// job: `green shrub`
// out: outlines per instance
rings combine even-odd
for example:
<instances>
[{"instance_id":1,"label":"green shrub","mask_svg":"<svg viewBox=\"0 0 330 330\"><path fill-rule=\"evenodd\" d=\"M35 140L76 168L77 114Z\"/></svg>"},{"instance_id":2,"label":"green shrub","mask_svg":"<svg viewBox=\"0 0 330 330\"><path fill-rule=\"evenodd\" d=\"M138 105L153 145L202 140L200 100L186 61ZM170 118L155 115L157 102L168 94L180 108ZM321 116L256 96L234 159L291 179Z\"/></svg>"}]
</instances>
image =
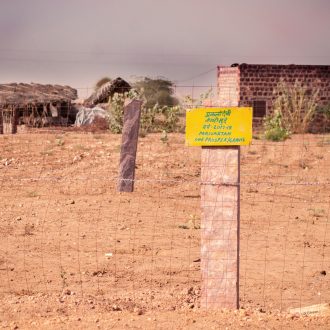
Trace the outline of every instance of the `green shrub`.
<instances>
[{"instance_id":1,"label":"green shrub","mask_svg":"<svg viewBox=\"0 0 330 330\"><path fill-rule=\"evenodd\" d=\"M146 107L146 103L144 102L143 101L141 109L140 128L140 135L142 136L146 136L148 132L149 133L154 131L155 129L155 125L156 117L160 110L159 111L159 107L157 104L150 108Z\"/></svg>"},{"instance_id":2,"label":"green shrub","mask_svg":"<svg viewBox=\"0 0 330 330\"><path fill-rule=\"evenodd\" d=\"M330 119L330 104L325 105L327 106L321 106L316 108L316 113L322 115L327 119Z\"/></svg>"},{"instance_id":3,"label":"green shrub","mask_svg":"<svg viewBox=\"0 0 330 330\"><path fill-rule=\"evenodd\" d=\"M264 121L264 126L265 130L264 133L265 139L273 141L283 141L289 137L291 133L288 129L284 127L283 122L282 116L281 112L277 110L271 116L267 116Z\"/></svg>"},{"instance_id":4,"label":"green shrub","mask_svg":"<svg viewBox=\"0 0 330 330\"><path fill-rule=\"evenodd\" d=\"M109 111L109 128L111 132L116 133L121 133L123 126L123 111L125 99L125 95L121 94L115 93L112 98L109 102L108 113Z\"/></svg>"},{"instance_id":5,"label":"green shrub","mask_svg":"<svg viewBox=\"0 0 330 330\"><path fill-rule=\"evenodd\" d=\"M192 96L188 95L186 95L183 99L183 105L189 108L194 108L198 107L203 106L206 101L213 98L213 92L212 88L209 88L205 93L201 93L198 97L194 98Z\"/></svg>"},{"instance_id":6,"label":"green shrub","mask_svg":"<svg viewBox=\"0 0 330 330\"><path fill-rule=\"evenodd\" d=\"M109 113L109 129L114 133L121 133L123 126L123 113L125 101L127 99L137 99L142 100L140 124L140 135L144 137L147 133L154 132L160 132L165 131L168 133L176 130L179 119L180 107L178 106L159 106L157 102L152 107L148 107L146 97L133 89L128 92L121 94L115 93L113 97L109 101L108 111Z\"/></svg>"},{"instance_id":7,"label":"green shrub","mask_svg":"<svg viewBox=\"0 0 330 330\"><path fill-rule=\"evenodd\" d=\"M165 106L160 109L160 111L163 116L159 130L164 130L167 132L172 132L176 131L178 123L180 111L181 111L181 107L179 106Z\"/></svg>"},{"instance_id":8,"label":"green shrub","mask_svg":"<svg viewBox=\"0 0 330 330\"><path fill-rule=\"evenodd\" d=\"M274 103L274 112L277 112L281 114L281 126L293 133L305 133L308 129L317 108L317 102L318 90L310 90L300 82L297 79L294 85L290 85L281 80L274 92L277 96Z\"/></svg>"}]
</instances>

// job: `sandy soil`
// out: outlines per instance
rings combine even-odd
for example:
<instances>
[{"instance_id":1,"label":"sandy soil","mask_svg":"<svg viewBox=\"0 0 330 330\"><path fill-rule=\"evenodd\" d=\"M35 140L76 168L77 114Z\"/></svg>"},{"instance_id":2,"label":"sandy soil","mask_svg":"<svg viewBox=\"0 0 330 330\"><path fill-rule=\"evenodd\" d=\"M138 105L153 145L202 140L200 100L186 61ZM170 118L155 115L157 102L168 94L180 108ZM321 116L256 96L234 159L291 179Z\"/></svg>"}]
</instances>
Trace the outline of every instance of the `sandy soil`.
<instances>
[{"instance_id":1,"label":"sandy soil","mask_svg":"<svg viewBox=\"0 0 330 330\"><path fill-rule=\"evenodd\" d=\"M329 219L330 197L330 135L312 135L296 136L282 144L255 140L251 146L242 148L241 167L241 236L240 311L205 312L200 307L200 148L188 148L184 146L184 136L180 134L168 135L168 141L163 142L159 134L152 134L139 140L135 193L116 193L116 182L121 136L101 133L57 132L40 131L0 137L0 303L0 325L4 328L135 328L147 329L214 328L293 328L328 329L330 322L330 316L300 316L287 314L289 308L330 302L330 238Z\"/></svg>"}]
</instances>

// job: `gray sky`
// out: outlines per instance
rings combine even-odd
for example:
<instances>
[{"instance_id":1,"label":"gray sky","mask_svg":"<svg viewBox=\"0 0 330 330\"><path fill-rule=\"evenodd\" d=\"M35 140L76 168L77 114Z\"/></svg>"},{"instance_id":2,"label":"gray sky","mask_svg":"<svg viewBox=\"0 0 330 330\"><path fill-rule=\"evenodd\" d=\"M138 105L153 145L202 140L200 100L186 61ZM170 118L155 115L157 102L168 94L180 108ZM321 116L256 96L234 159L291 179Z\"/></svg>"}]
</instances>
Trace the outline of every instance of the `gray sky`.
<instances>
[{"instance_id":1,"label":"gray sky","mask_svg":"<svg viewBox=\"0 0 330 330\"><path fill-rule=\"evenodd\" d=\"M133 76L163 76L176 81L182 85L203 85L216 83L216 66L237 63L330 64L330 0L324 0L92 0L0 0L0 82L32 82L68 84L74 87L82 87L93 86L98 79L104 76L129 78Z\"/></svg>"}]
</instances>

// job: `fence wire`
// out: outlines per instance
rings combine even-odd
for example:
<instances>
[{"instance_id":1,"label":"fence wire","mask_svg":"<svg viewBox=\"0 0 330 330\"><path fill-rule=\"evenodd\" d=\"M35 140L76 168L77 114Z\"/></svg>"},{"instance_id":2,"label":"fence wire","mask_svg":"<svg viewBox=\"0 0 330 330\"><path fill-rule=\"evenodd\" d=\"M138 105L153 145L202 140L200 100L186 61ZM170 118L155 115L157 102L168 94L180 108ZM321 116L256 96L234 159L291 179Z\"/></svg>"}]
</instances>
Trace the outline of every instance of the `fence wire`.
<instances>
[{"instance_id":1,"label":"fence wire","mask_svg":"<svg viewBox=\"0 0 330 330\"><path fill-rule=\"evenodd\" d=\"M151 134L139 139L134 193L120 193L116 191L121 136L108 133L89 133L40 129L14 135L0 135L1 154L0 161L1 180L0 201L0 291L2 296L45 294L51 296L101 297L121 309L162 310L193 309L199 307L201 283L200 266L200 233L201 227L200 186L205 183L200 180L200 148L187 148L184 143L184 135L179 133L168 134L167 140L162 140L161 134ZM284 142L270 142L254 139L250 146L241 148L240 306L246 308L275 309L286 310L290 308L330 302L330 239L329 222L330 200L330 135L296 135Z\"/></svg>"}]
</instances>

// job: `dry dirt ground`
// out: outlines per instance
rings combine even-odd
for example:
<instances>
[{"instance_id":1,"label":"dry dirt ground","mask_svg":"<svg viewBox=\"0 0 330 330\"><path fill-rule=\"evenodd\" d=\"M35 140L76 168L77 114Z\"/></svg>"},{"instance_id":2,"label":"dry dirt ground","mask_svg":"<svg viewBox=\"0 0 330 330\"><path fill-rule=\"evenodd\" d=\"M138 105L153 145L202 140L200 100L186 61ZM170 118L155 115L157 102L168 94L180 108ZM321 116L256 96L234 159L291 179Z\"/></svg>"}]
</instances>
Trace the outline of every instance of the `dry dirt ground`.
<instances>
[{"instance_id":1,"label":"dry dirt ground","mask_svg":"<svg viewBox=\"0 0 330 330\"><path fill-rule=\"evenodd\" d=\"M156 133L139 140L135 188L133 193L116 193L118 163L120 148L120 136L103 133L90 133L59 131L33 131L28 133L0 136L0 327L9 329L124 328L151 329L235 329L240 328L291 329L330 329L330 316L301 316L288 314L288 308L330 302L330 232L329 219L330 197L330 135L301 135L280 143L271 142L255 139L250 147L242 147L241 164L241 210L240 311L205 311L200 308L200 148L185 148L183 134L170 134L166 142Z\"/></svg>"}]
</instances>

